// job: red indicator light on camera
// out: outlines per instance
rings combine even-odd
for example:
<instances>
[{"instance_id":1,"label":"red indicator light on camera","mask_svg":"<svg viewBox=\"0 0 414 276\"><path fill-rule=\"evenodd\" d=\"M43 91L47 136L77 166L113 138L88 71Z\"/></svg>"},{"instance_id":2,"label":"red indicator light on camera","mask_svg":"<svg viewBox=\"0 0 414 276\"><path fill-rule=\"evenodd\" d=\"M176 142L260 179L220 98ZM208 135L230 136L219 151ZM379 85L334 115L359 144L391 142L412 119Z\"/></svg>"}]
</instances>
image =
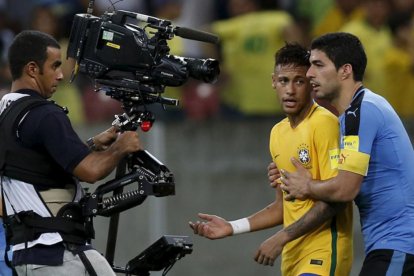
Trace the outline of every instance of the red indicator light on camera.
<instances>
[{"instance_id":1,"label":"red indicator light on camera","mask_svg":"<svg viewBox=\"0 0 414 276\"><path fill-rule=\"evenodd\" d=\"M140 126L141 130L145 132L149 131L150 130L152 126L152 122L150 121L143 121Z\"/></svg>"}]
</instances>

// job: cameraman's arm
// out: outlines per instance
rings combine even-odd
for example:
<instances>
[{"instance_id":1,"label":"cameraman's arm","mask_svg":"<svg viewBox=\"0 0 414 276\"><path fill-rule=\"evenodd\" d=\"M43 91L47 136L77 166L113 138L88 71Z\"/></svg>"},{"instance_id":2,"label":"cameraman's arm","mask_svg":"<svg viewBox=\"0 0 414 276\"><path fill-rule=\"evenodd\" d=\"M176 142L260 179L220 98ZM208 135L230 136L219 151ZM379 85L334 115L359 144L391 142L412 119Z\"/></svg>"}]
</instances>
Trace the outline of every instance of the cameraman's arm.
<instances>
[{"instance_id":1,"label":"cameraman's arm","mask_svg":"<svg viewBox=\"0 0 414 276\"><path fill-rule=\"evenodd\" d=\"M140 141L136 132L128 131L123 133L119 134L118 138L113 142L109 148L103 151L93 151L82 160L74 169L73 174L82 181L93 183L104 178L112 172L112 171L123 158L128 154L137 151L141 149Z\"/></svg>"}]
</instances>

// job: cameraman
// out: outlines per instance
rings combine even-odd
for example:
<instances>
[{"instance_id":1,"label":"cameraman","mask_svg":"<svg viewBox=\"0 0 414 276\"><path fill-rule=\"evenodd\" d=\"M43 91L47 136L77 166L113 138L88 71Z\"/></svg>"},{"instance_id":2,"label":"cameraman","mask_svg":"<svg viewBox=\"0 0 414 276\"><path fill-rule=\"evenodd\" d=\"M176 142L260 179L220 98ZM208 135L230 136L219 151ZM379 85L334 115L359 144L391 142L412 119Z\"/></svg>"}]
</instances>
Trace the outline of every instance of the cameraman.
<instances>
[{"instance_id":1,"label":"cameraman","mask_svg":"<svg viewBox=\"0 0 414 276\"><path fill-rule=\"evenodd\" d=\"M36 31L24 31L16 36L10 47L8 58L13 81L10 93L6 94L0 101L0 170L2 193L4 201L8 239L8 243L13 245L13 265L18 275L115 275L105 258L88 244L94 235L92 225L85 222L80 210L75 203L82 197L82 190L78 180L93 183L107 176L126 155L141 149L140 141L136 132L128 131L118 134L114 127L88 140L88 146L82 142L73 129L70 122L63 109L47 99L56 92L58 84L63 78L60 46L54 38L44 33ZM64 213L69 211L71 219L67 218Z\"/></svg>"}]
</instances>

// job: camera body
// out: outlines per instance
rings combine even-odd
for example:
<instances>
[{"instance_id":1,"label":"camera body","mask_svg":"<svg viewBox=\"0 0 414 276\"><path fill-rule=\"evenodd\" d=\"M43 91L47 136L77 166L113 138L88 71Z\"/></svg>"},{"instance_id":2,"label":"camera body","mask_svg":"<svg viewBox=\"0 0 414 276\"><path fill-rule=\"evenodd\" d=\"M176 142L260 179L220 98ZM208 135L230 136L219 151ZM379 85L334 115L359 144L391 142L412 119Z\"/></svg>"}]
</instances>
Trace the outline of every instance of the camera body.
<instances>
[{"instance_id":1,"label":"camera body","mask_svg":"<svg viewBox=\"0 0 414 276\"><path fill-rule=\"evenodd\" d=\"M119 10L111 13L106 12L103 16L97 17L90 14L76 14L73 23L66 57L74 58L77 62L77 67L74 71L87 75L105 86L114 87L121 89L135 90L141 92L155 94L163 92L166 86L182 86L190 77L207 82L215 82L220 71L218 61L213 59L199 59L182 57L170 55L167 40L172 39L176 33L180 34L180 28L172 26L170 21L142 15L126 11ZM145 20L147 24L143 27L125 22L130 18L140 21ZM146 29L152 29L151 36Z\"/></svg>"}]
</instances>

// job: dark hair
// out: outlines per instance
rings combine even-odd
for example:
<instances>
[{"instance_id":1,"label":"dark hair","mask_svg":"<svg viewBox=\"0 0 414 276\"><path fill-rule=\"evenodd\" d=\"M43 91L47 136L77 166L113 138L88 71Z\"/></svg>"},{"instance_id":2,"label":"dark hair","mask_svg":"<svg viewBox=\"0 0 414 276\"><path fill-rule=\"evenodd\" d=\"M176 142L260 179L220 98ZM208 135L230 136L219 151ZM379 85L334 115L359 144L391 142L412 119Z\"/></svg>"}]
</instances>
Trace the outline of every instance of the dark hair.
<instances>
[{"instance_id":1,"label":"dark hair","mask_svg":"<svg viewBox=\"0 0 414 276\"><path fill-rule=\"evenodd\" d=\"M412 15L410 12L406 11L405 12L401 12L393 13L390 17L388 23L388 24L393 35L397 35L396 34L399 28L403 27L407 27L410 26L412 19Z\"/></svg>"},{"instance_id":2,"label":"dark hair","mask_svg":"<svg viewBox=\"0 0 414 276\"><path fill-rule=\"evenodd\" d=\"M329 33L321 36L313 40L311 44L311 50L319 50L325 53L329 59L333 62L337 70L345 64L351 64L353 69L354 74L353 76L355 81L362 81L365 71L367 63L367 59L365 51L363 46L361 42L356 36L349 33L339 32L334 33Z\"/></svg>"},{"instance_id":3,"label":"dark hair","mask_svg":"<svg viewBox=\"0 0 414 276\"><path fill-rule=\"evenodd\" d=\"M59 43L51 36L45 33L37 31L31 30L25 30L18 34L14 39L10 46L8 54L8 58L12 79L15 80L22 76L23 69L26 64L33 61L40 67L42 73L43 65L47 58L47 47L51 47L60 49Z\"/></svg>"},{"instance_id":4,"label":"dark hair","mask_svg":"<svg viewBox=\"0 0 414 276\"><path fill-rule=\"evenodd\" d=\"M296 43L286 43L283 47L278 50L275 55L275 67L278 65L285 65L292 64L298 66L304 66L308 67L310 66L309 57L309 53L307 49L300 45Z\"/></svg>"}]
</instances>

